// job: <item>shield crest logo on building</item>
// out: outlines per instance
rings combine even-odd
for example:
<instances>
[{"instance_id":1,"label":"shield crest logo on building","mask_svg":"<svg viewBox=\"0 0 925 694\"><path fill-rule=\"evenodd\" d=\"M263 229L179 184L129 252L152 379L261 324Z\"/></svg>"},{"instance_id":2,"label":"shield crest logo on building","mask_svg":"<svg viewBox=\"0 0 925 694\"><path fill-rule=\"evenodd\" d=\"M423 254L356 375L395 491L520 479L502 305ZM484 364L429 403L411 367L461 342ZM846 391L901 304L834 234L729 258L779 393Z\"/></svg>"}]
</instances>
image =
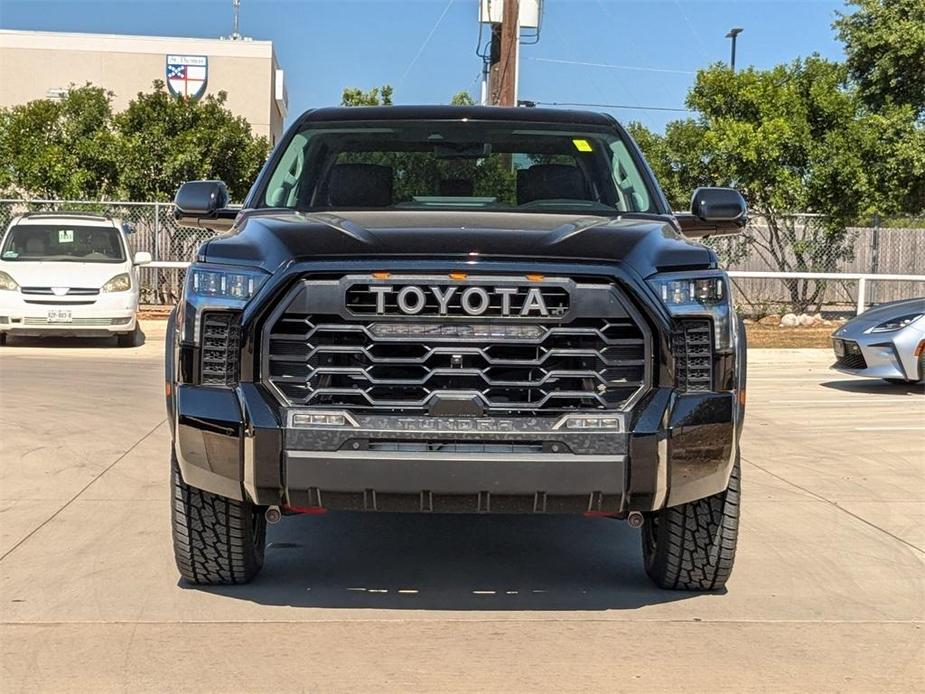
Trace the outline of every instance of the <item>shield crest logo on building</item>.
<instances>
[{"instance_id":1,"label":"shield crest logo on building","mask_svg":"<svg viewBox=\"0 0 925 694\"><path fill-rule=\"evenodd\" d=\"M166 77L169 90L172 95L193 99L199 99L204 93L207 85L208 69L208 61L206 56L173 55L166 55Z\"/></svg>"}]
</instances>

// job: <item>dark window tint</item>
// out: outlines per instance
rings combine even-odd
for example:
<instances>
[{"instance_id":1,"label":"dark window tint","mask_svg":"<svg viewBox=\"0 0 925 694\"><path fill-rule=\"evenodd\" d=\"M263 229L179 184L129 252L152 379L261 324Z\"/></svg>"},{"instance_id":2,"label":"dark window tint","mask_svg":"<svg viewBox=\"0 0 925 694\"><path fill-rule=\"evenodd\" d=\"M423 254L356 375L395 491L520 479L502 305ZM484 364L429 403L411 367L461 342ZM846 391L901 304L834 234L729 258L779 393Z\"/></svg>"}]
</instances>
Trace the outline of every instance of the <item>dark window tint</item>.
<instances>
[{"instance_id":1,"label":"dark window tint","mask_svg":"<svg viewBox=\"0 0 925 694\"><path fill-rule=\"evenodd\" d=\"M124 262L126 257L120 233L112 227L81 226L61 224L40 225L36 224L20 224L11 229L4 242L0 257L5 261L60 261L114 263Z\"/></svg>"},{"instance_id":2,"label":"dark window tint","mask_svg":"<svg viewBox=\"0 0 925 694\"><path fill-rule=\"evenodd\" d=\"M581 212L586 213L657 212L645 178L618 132L607 129L565 130L560 126L488 122L392 122L328 126L317 124L294 135L269 178L263 201L266 206L311 210L358 209L464 208L502 211Z\"/></svg>"}]
</instances>

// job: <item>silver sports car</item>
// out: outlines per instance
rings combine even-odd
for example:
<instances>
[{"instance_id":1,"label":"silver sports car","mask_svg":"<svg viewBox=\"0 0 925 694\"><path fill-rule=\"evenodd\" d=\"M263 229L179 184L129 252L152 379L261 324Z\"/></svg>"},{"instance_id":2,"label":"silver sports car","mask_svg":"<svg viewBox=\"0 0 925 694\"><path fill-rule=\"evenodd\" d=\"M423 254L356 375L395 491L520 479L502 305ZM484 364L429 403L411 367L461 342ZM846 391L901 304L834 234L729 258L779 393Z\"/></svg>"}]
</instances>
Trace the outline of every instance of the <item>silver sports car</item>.
<instances>
[{"instance_id":1,"label":"silver sports car","mask_svg":"<svg viewBox=\"0 0 925 694\"><path fill-rule=\"evenodd\" d=\"M832 334L832 338L836 361L832 366L835 370L860 376L883 379L892 382L912 383L925 381L925 297L882 304L863 313L846 323Z\"/></svg>"}]
</instances>

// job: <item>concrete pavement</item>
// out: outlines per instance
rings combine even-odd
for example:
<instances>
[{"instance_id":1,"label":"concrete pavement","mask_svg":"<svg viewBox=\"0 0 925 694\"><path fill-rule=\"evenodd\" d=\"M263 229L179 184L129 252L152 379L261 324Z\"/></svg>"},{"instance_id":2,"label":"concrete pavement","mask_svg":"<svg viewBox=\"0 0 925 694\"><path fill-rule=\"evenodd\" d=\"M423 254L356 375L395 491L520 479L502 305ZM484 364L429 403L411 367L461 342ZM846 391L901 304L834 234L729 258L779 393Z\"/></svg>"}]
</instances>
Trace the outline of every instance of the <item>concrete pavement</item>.
<instances>
[{"instance_id":1,"label":"concrete pavement","mask_svg":"<svg viewBox=\"0 0 925 694\"><path fill-rule=\"evenodd\" d=\"M266 568L254 585L201 590L180 585L171 558L166 460L170 444L162 406L162 326L147 326L148 341L141 349L119 349L105 343L15 341L0 354L0 691L22 691L502 691L545 690L568 691L911 691L925 689L925 400L919 389L853 379L828 371L829 353L818 350L755 350L750 354L749 411L743 446L743 520L737 567L725 595L693 595L655 590L642 572L638 533L620 522L592 519L332 515L290 518L270 529Z\"/></svg>"}]
</instances>

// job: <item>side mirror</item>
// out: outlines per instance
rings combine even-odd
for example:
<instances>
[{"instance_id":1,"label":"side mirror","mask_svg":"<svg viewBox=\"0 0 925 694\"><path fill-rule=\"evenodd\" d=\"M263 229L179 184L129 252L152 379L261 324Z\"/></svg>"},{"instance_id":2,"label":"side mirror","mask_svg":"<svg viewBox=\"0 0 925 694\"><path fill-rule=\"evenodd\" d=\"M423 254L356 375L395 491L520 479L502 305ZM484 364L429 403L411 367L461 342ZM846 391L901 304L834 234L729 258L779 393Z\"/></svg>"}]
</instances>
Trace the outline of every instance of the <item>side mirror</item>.
<instances>
[{"instance_id":1,"label":"side mirror","mask_svg":"<svg viewBox=\"0 0 925 694\"><path fill-rule=\"evenodd\" d=\"M143 251L139 251L134 254L133 261L133 265L142 265L146 264L151 263L153 259L151 253Z\"/></svg>"},{"instance_id":2,"label":"side mirror","mask_svg":"<svg viewBox=\"0 0 925 694\"><path fill-rule=\"evenodd\" d=\"M225 183L217 180L188 181L180 186L176 194L174 215L179 225L200 227L215 230L225 230L230 228L238 211L228 208L229 197Z\"/></svg>"},{"instance_id":3,"label":"side mirror","mask_svg":"<svg viewBox=\"0 0 925 694\"><path fill-rule=\"evenodd\" d=\"M747 205L742 195L736 189L716 187L701 187L694 192L691 202L691 212L676 215L682 231L687 236L698 238L710 236L738 233L744 228L747 222Z\"/></svg>"}]
</instances>

